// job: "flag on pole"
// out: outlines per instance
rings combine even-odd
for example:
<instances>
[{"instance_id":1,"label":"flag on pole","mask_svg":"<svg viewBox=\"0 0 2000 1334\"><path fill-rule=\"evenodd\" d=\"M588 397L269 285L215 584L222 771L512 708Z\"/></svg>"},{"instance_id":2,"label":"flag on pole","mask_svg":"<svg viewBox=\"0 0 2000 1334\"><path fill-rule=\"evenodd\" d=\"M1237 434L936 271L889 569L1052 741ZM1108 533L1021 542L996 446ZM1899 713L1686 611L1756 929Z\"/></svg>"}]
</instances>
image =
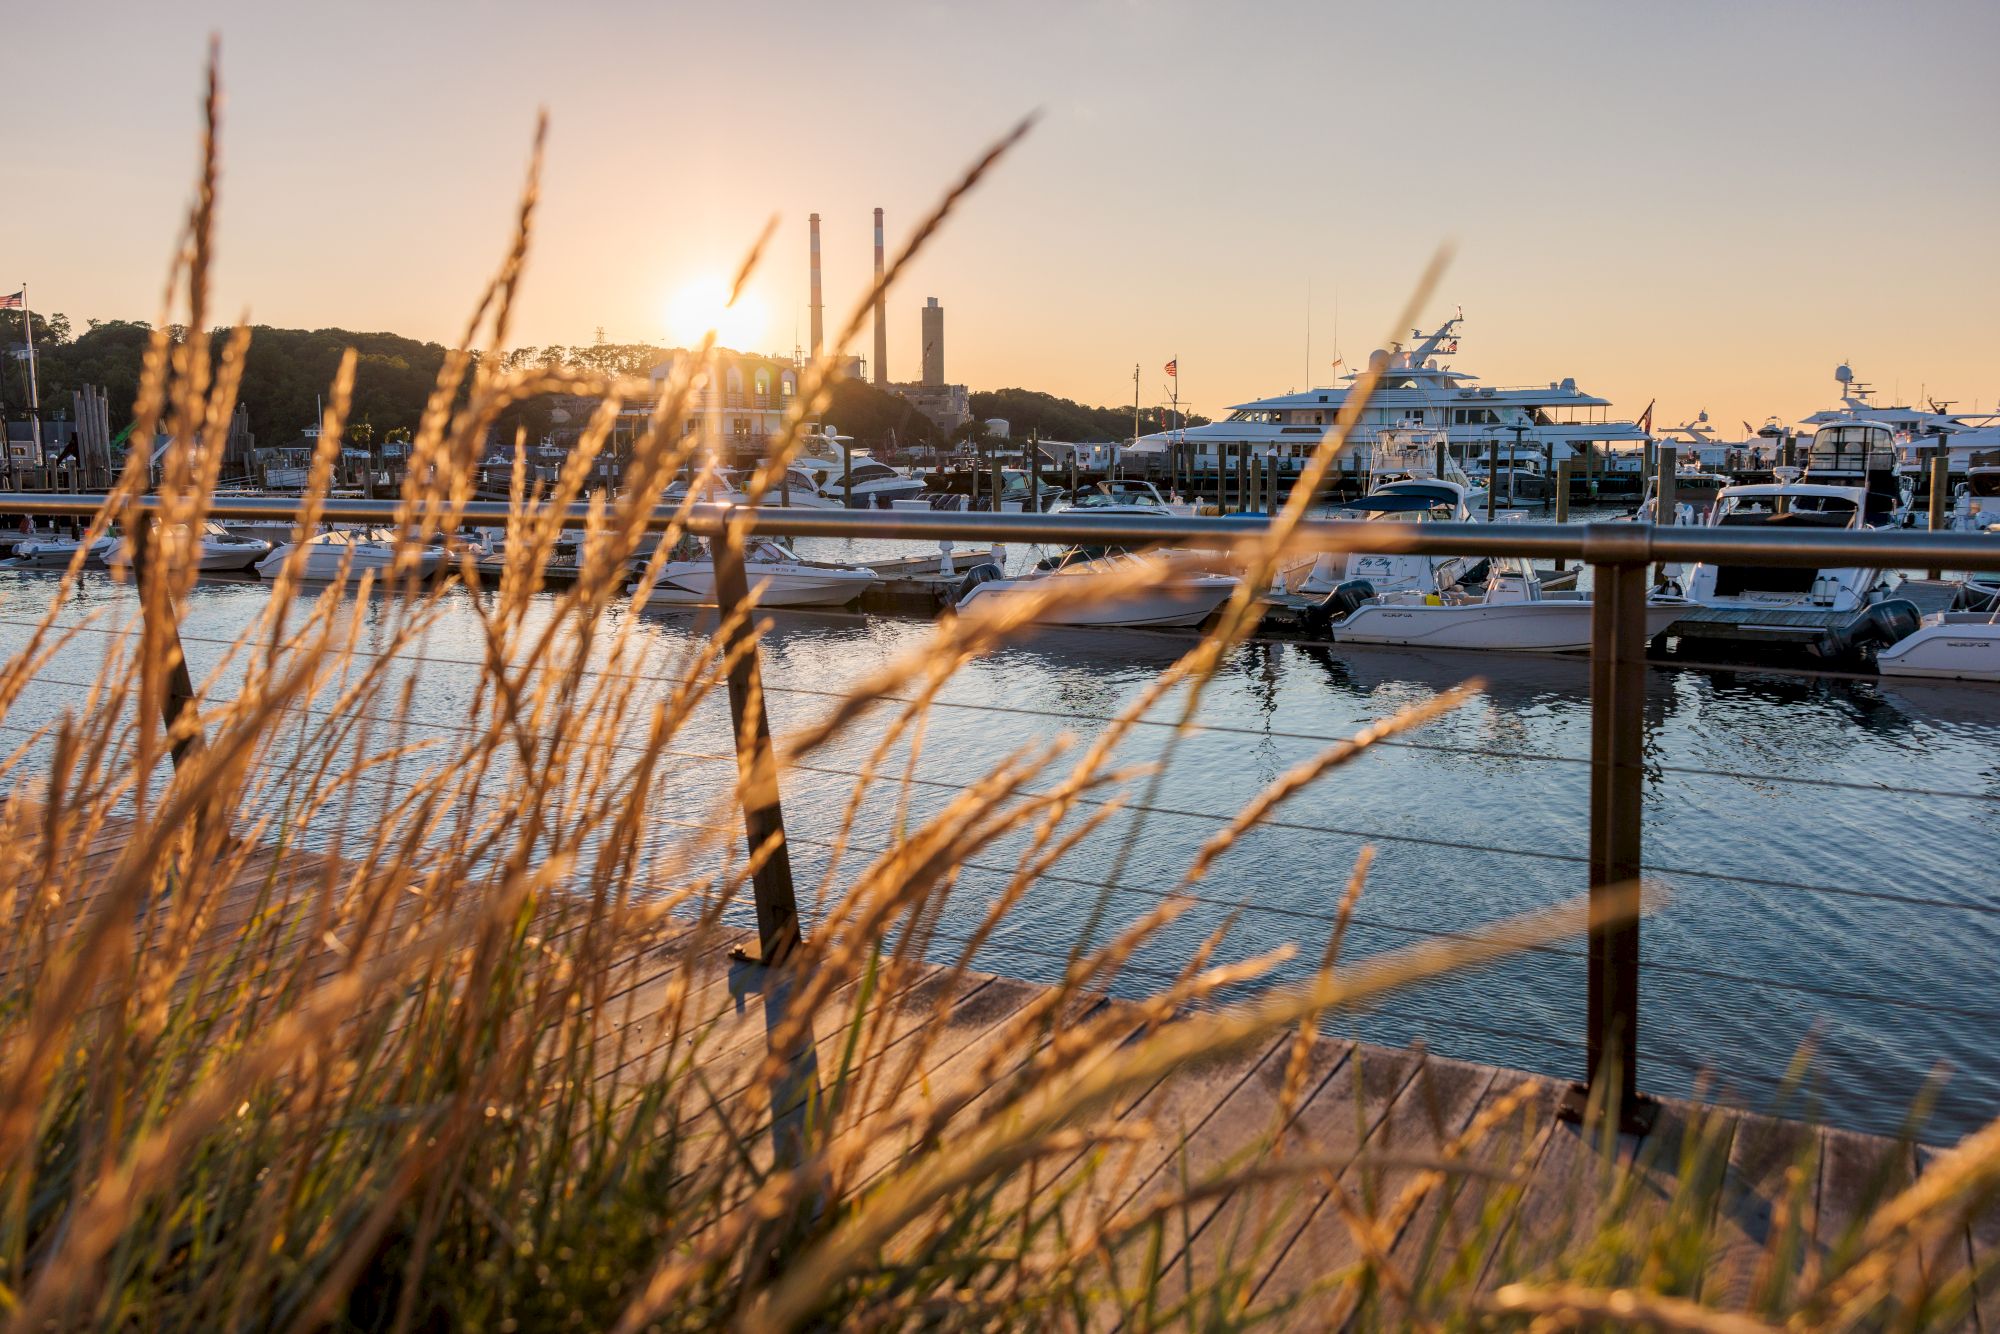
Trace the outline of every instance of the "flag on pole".
<instances>
[{"instance_id":1,"label":"flag on pole","mask_svg":"<svg viewBox=\"0 0 2000 1334\"><path fill-rule=\"evenodd\" d=\"M1164 370L1167 375L1177 378L1177 357L1166 364Z\"/></svg>"},{"instance_id":2,"label":"flag on pole","mask_svg":"<svg viewBox=\"0 0 2000 1334\"><path fill-rule=\"evenodd\" d=\"M20 309L24 307L25 289L10 295L0 296L0 309Z\"/></svg>"}]
</instances>

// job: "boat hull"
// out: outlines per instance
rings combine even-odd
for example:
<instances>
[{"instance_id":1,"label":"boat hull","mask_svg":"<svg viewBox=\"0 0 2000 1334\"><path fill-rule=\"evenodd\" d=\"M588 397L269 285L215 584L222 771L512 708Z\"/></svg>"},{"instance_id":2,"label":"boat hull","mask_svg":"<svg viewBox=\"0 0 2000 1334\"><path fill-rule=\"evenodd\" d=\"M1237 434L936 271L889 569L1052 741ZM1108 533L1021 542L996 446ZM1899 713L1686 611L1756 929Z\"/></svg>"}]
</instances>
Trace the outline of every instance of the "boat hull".
<instances>
[{"instance_id":1,"label":"boat hull","mask_svg":"<svg viewBox=\"0 0 2000 1334\"><path fill-rule=\"evenodd\" d=\"M1992 682L2000 681L2000 624L1982 613L1930 616L1918 631L1877 653L1877 669L1883 676L1920 677Z\"/></svg>"},{"instance_id":2,"label":"boat hull","mask_svg":"<svg viewBox=\"0 0 2000 1334\"><path fill-rule=\"evenodd\" d=\"M67 568L81 544L63 539L35 539L17 544L13 557L15 565L34 568ZM85 565L102 565L113 546L112 538L101 538L89 545Z\"/></svg>"},{"instance_id":3,"label":"boat hull","mask_svg":"<svg viewBox=\"0 0 2000 1334\"><path fill-rule=\"evenodd\" d=\"M1114 598L1094 599L1047 608L1035 619L1041 624L1086 628L1181 628L1199 626L1229 598L1236 586L1234 578L1221 578L1166 582L1151 589ZM1013 592L1037 587L1039 580L995 580L975 586L957 605L962 613L970 609L982 598L995 599Z\"/></svg>"},{"instance_id":4,"label":"boat hull","mask_svg":"<svg viewBox=\"0 0 2000 1334\"><path fill-rule=\"evenodd\" d=\"M1337 643L1374 644L1507 651L1578 651L1590 648L1592 637L1592 603L1587 600L1545 600L1513 603L1456 605L1376 604L1362 606L1331 628L1330 637ZM1660 633L1689 610L1687 603L1649 605L1646 611L1648 639Z\"/></svg>"},{"instance_id":5,"label":"boat hull","mask_svg":"<svg viewBox=\"0 0 2000 1334\"><path fill-rule=\"evenodd\" d=\"M837 607L853 603L877 581L872 571L809 567L773 567L750 563L745 570L747 582L759 607ZM707 562L672 562L664 569L659 582L646 594L648 604L677 606L716 605L714 568Z\"/></svg>"},{"instance_id":6,"label":"boat hull","mask_svg":"<svg viewBox=\"0 0 2000 1334\"><path fill-rule=\"evenodd\" d=\"M203 541L195 567L201 572L238 572L248 570L266 556L272 549L265 543L222 544ZM107 565L119 568L131 565L130 545L122 540L106 558Z\"/></svg>"},{"instance_id":7,"label":"boat hull","mask_svg":"<svg viewBox=\"0 0 2000 1334\"><path fill-rule=\"evenodd\" d=\"M310 551L298 575L302 581L313 583L337 583L343 581L341 569L345 547L325 547ZM367 571L375 571L378 582L394 569L393 559L368 553L357 553L345 576L348 581L357 580ZM289 549L281 546L256 563L254 568L261 577L271 580L279 576L289 556ZM415 570L419 578L427 579L434 574L442 558L442 553L434 549L425 549L417 554Z\"/></svg>"}]
</instances>

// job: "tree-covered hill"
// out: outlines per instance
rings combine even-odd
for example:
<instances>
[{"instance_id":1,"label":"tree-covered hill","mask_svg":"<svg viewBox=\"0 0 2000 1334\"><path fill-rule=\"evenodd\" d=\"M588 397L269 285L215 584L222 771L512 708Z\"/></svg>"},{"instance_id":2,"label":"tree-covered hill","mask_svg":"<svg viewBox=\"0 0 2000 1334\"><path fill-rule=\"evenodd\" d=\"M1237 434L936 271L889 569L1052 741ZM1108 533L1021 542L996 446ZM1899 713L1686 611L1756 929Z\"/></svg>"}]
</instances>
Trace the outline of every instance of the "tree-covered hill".
<instances>
[{"instance_id":1,"label":"tree-covered hill","mask_svg":"<svg viewBox=\"0 0 2000 1334\"><path fill-rule=\"evenodd\" d=\"M319 399L330 390L342 353L351 346L359 353L351 417L360 438L416 428L446 354L443 345L381 332L253 326L241 395L260 445L288 443L317 420ZM131 320L93 321L79 334L61 314L34 315L40 404L45 422L69 414L72 391L86 384L107 389L114 433L128 423L151 325ZM1037 391L1011 388L971 394L975 418L1006 417L1018 437L1033 431L1048 439L1090 441L1129 438L1133 426L1130 408L1095 408ZM902 445L936 441L939 433L903 399L863 383L851 380L837 386L825 419L864 445L878 446L893 438ZM509 365L557 364L641 376L668 351L654 345L601 343L587 346L526 347L504 354ZM13 354L21 345L20 311L0 311L0 408L13 420L26 416L27 378L25 363ZM529 403L510 413L500 424L502 438L511 437L517 425L535 440L559 424L548 403ZM1165 429L1168 414L1154 407L1142 415L1142 430Z\"/></svg>"}]
</instances>

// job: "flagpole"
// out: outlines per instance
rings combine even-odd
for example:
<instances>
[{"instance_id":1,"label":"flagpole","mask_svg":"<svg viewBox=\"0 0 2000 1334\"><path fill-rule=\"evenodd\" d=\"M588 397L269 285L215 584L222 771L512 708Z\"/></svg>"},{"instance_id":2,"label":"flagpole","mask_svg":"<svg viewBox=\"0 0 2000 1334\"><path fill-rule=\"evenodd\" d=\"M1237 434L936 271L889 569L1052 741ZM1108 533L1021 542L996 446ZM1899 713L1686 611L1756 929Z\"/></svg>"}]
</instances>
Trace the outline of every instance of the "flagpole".
<instances>
[{"instance_id":1,"label":"flagpole","mask_svg":"<svg viewBox=\"0 0 2000 1334\"><path fill-rule=\"evenodd\" d=\"M46 466L43 456L37 379L35 357L32 335L32 316L26 293L26 285L24 281L21 288L22 312L28 359L29 383L29 400L36 466Z\"/></svg>"}]
</instances>

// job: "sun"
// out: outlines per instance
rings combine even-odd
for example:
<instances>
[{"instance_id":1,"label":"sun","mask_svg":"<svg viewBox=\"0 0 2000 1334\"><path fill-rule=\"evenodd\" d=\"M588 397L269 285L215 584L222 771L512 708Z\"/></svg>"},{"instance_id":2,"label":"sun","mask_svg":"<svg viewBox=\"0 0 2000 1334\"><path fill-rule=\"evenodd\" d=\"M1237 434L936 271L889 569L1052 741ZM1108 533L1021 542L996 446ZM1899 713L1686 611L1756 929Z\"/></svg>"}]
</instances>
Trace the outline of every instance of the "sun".
<instances>
[{"instance_id":1,"label":"sun","mask_svg":"<svg viewBox=\"0 0 2000 1334\"><path fill-rule=\"evenodd\" d=\"M767 321L764 306L754 291L746 290L730 305L728 283L720 275L706 274L688 283L668 302L665 310L670 336L691 347L712 329L718 345L739 351L751 350L765 338Z\"/></svg>"}]
</instances>

